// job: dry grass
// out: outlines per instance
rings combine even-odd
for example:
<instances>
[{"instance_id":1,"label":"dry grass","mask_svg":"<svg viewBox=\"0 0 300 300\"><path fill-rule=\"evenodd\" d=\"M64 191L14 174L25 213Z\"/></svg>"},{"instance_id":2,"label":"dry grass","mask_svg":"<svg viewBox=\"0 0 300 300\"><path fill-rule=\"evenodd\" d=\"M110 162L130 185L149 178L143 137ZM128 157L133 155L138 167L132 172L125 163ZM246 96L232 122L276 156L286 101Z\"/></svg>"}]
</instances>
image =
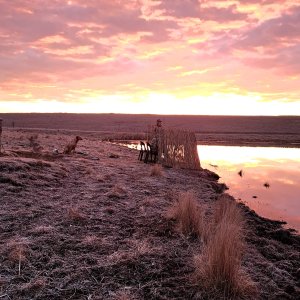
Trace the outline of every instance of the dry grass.
<instances>
[{"instance_id":1,"label":"dry grass","mask_svg":"<svg viewBox=\"0 0 300 300\"><path fill-rule=\"evenodd\" d=\"M28 239L19 237L15 238L17 239L10 240L7 244L8 254L9 261L10 260L14 262L23 262L27 259L27 255L29 251L29 247L30 243Z\"/></svg>"},{"instance_id":2,"label":"dry grass","mask_svg":"<svg viewBox=\"0 0 300 300\"><path fill-rule=\"evenodd\" d=\"M159 177L163 176L162 168L160 164L156 164L152 166L150 170L150 176L155 176Z\"/></svg>"},{"instance_id":3,"label":"dry grass","mask_svg":"<svg viewBox=\"0 0 300 300\"><path fill-rule=\"evenodd\" d=\"M200 170L201 168L200 162L197 149L197 143L195 134L192 132L182 130L174 129L162 129L161 136L159 144L159 153L158 157L161 157L162 152L164 154L164 158L161 160L163 165L167 166L183 168L190 169Z\"/></svg>"},{"instance_id":4,"label":"dry grass","mask_svg":"<svg viewBox=\"0 0 300 300\"><path fill-rule=\"evenodd\" d=\"M106 133L104 137L103 136L102 141L111 141L109 142L116 141L121 141L143 140L147 139L146 134L141 132L142 133L137 133L121 132L112 133L114 132L108 132L110 133Z\"/></svg>"},{"instance_id":5,"label":"dry grass","mask_svg":"<svg viewBox=\"0 0 300 300\"><path fill-rule=\"evenodd\" d=\"M46 285L46 280L43 278L37 278L27 283L26 283L21 286L21 290L25 292L26 291L35 291L41 289L43 289Z\"/></svg>"},{"instance_id":6,"label":"dry grass","mask_svg":"<svg viewBox=\"0 0 300 300\"><path fill-rule=\"evenodd\" d=\"M123 198L127 195L127 191L125 187L121 185L117 184L107 193L105 194L110 198Z\"/></svg>"},{"instance_id":7,"label":"dry grass","mask_svg":"<svg viewBox=\"0 0 300 300\"><path fill-rule=\"evenodd\" d=\"M99 175L95 176L95 178L98 182L102 183L105 182L104 176L102 175Z\"/></svg>"},{"instance_id":8,"label":"dry grass","mask_svg":"<svg viewBox=\"0 0 300 300\"><path fill-rule=\"evenodd\" d=\"M70 207L72 208L69 208L67 215L70 220L75 221L84 221L86 218L86 216L81 212L79 208L74 207Z\"/></svg>"},{"instance_id":9,"label":"dry grass","mask_svg":"<svg viewBox=\"0 0 300 300\"><path fill-rule=\"evenodd\" d=\"M18 263L18 274L21 275L21 272L22 266L27 260L30 253L30 246L29 248L30 243L28 239L19 237L13 239L8 242L6 246L8 254L8 258L11 262L16 263Z\"/></svg>"},{"instance_id":10,"label":"dry grass","mask_svg":"<svg viewBox=\"0 0 300 300\"><path fill-rule=\"evenodd\" d=\"M245 247L243 221L243 217L235 202L228 196L223 195L216 204L215 214L214 215L215 227L212 231L207 243L204 247L202 255L195 258L195 275L202 288L211 291L211 295L223 297L242 297L245 295L255 294L255 287L250 278L246 276L241 267L242 258Z\"/></svg>"},{"instance_id":11,"label":"dry grass","mask_svg":"<svg viewBox=\"0 0 300 300\"><path fill-rule=\"evenodd\" d=\"M205 230L203 225L204 221L203 212L201 211L198 203L193 192L189 191L188 192L184 192L180 194L177 202L171 207L167 213L167 218L175 219L177 221L179 230L184 234L187 235L202 236Z\"/></svg>"},{"instance_id":12,"label":"dry grass","mask_svg":"<svg viewBox=\"0 0 300 300\"><path fill-rule=\"evenodd\" d=\"M45 234L53 232L55 230L53 226L47 226L42 225L34 227L31 231L33 234Z\"/></svg>"},{"instance_id":13,"label":"dry grass","mask_svg":"<svg viewBox=\"0 0 300 300\"><path fill-rule=\"evenodd\" d=\"M129 241L132 250L137 257L143 255L150 255L154 253L158 253L158 251L161 251L161 248L153 246L151 242L147 239L143 239L141 240L137 239L133 239Z\"/></svg>"},{"instance_id":14,"label":"dry grass","mask_svg":"<svg viewBox=\"0 0 300 300\"><path fill-rule=\"evenodd\" d=\"M13 262L24 262L26 259L26 247L23 245L17 245L13 248L12 248L8 256L9 260L11 260Z\"/></svg>"},{"instance_id":15,"label":"dry grass","mask_svg":"<svg viewBox=\"0 0 300 300\"><path fill-rule=\"evenodd\" d=\"M103 243L102 239L94 235L88 235L84 237L81 244L90 249L95 249L100 248L103 244Z\"/></svg>"},{"instance_id":16,"label":"dry grass","mask_svg":"<svg viewBox=\"0 0 300 300\"><path fill-rule=\"evenodd\" d=\"M123 290L118 291L113 298L113 300L134 300L138 299L136 295L135 295L131 292L130 291L130 290L123 289Z\"/></svg>"},{"instance_id":17,"label":"dry grass","mask_svg":"<svg viewBox=\"0 0 300 300\"><path fill-rule=\"evenodd\" d=\"M215 205L214 218L215 225L217 225L222 222L226 220L226 223L236 224L242 228L244 225L244 219L240 210L237 206L235 200L230 195L226 194L222 194L219 198Z\"/></svg>"},{"instance_id":18,"label":"dry grass","mask_svg":"<svg viewBox=\"0 0 300 300\"><path fill-rule=\"evenodd\" d=\"M87 167L85 170L85 174L88 175L93 175L95 177L94 171L91 167Z\"/></svg>"}]
</instances>

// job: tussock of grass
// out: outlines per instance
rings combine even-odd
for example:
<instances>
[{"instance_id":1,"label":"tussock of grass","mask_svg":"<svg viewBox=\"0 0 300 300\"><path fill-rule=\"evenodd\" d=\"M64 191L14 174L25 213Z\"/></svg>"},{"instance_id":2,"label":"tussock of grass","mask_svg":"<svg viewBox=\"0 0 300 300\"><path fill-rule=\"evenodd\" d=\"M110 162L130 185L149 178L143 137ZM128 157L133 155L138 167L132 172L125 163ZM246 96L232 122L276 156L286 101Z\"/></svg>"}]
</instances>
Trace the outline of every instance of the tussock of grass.
<instances>
[{"instance_id":1,"label":"tussock of grass","mask_svg":"<svg viewBox=\"0 0 300 300\"><path fill-rule=\"evenodd\" d=\"M85 174L90 175L94 175L94 170L92 168L88 167L85 169Z\"/></svg>"},{"instance_id":2,"label":"tussock of grass","mask_svg":"<svg viewBox=\"0 0 300 300\"><path fill-rule=\"evenodd\" d=\"M246 276L241 267L242 258L245 247L244 237L243 217L234 200L229 196L223 195L216 204L216 207L214 215L215 227L208 239L207 243L204 247L202 255L195 258L195 274L197 279L201 286L216 295L228 297L235 297L242 296L246 294L254 294L256 291L253 283L250 278Z\"/></svg>"},{"instance_id":3,"label":"tussock of grass","mask_svg":"<svg viewBox=\"0 0 300 300\"><path fill-rule=\"evenodd\" d=\"M215 207L214 216L214 220L216 225L222 222L224 222L238 225L242 228L244 225L244 219L242 215L240 210L236 204L235 200L231 196L227 194L222 194L224 195L221 195L216 203Z\"/></svg>"},{"instance_id":4,"label":"tussock of grass","mask_svg":"<svg viewBox=\"0 0 300 300\"><path fill-rule=\"evenodd\" d=\"M160 164L156 164L152 166L150 172L150 176L155 176L159 177L163 176L162 168Z\"/></svg>"},{"instance_id":5,"label":"tussock of grass","mask_svg":"<svg viewBox=\"0 0 300 300\"><path fill-rule=\"evenodd\" d=\"M26 283L21 286L21 290L24 291L35 291L41 289L43 289L46 285L46 280L43 278L37 278L27 283Z\"/></svg>"},{"instance_id":6,"label":"tussock of grass","mask_svg":"<svg viewBox=\"0 0 300 300\"><path fill-rule=\"evenodd\" d=\"M117 185L114 186L106 195L110 198L122 198L126 196L127 195L127 191L125 187L117 184Z\"/></svg>"},{"instance_id":7,"label":"tussock of grass","mask_svg":"<svg viewBox=\"0 0 300 300\"><path fill-rule=\"evenodd\" d=\"M69 209L67 215L70 220L75 221L82 221L86 219L86 216L78 209L80 208L72 207L70 208Z\"/></svg>"},{"instance_id":8,"label":"tussock of grass","mask_svg":"<svg viewBox=\"0 0 300 300\"><path fill-rule=\"evenodd\" d=\"M89 248L94 249L100 248L102 246L102 242L101 238L98 237L94 235L88 235L83 238L82 243L85 247Z\"/></svg>"},{"instance_id":9,"label":"tussock of grass","mask_svg":"<svg viewBox=\"0 0 300 300\"><path fill-rule=\"evenodd\" d=\"M153 254L153 253L158 251L160 249L156 248L153 248L153 247L150 242L146 239L141 240L137 239L133 239L131 240L130 241L130 245L133 250L134 248L134 252L136 256L145 255L149 254L147 255Z\"/></svg>"},{"instance_id":10,"label":"tussock of grass","mask_svg":"<svg viewBox=\"0 0 300 300\"><path fill-rule=\"evenodd\" d=\"M29 245L30 245L29 241L25 238L17 238L12 240L11 240L7 243L8 257L12 262L23 262L27 259L27 255L29 251Z\"/></svg>"},{"instance_id":11,"label":"tussock of grass","mask_svg":"<svg viewBox=\"0 0 300 300\"><path fill-rule=\"evenodd\" d=\"M31 250L29 246L30 244L29 240L25 238L18 237L12 240L11 240L6 244L7 256L10 261L14 263L18 263L18 274L21 275L21 270L23 265L27 260Z\"/></svg>"},{"instance_id":12,"label":"tussock of grass","mask_svg":"<svg viewBox=\"0 0 300 300\"><path fill-rule=\"evenodd\" d=\"M34 234L45 234L50 233L54 231L54 227L50 226L49 226L39 225L41 226L37 226L30 231Z\"/></svg>"},{"instance_id":13,"label":"tussock of grass","mask_svg":"<svg viewBox=\"0 0 300 300\"><path fill-rule=\"evenodd\" d=\"M13 262L24 262L26 259L26 247L23 245L17 245L13 248L12 248L8 256L9 260L11 260Z\"/></svg>"},{"instance_id":14,"label":"tussock of grass","mask_svg":"<svg viewBox=\"0 0 300 300\"><path fill-rule=\"evenodd\" d=\"M119 291L118 291L113 298L113 300L133 300L138 299L135 295L128 290L124 290L126 289Z\"/></svg>"},{"instance_id":15,"label":"tussock of grass","mask_svg":"<svg viewBox=\"0 0 300 300\"><path fill-rule=\"evenodd\" d=\"M167 218L175 219L177 221L179 230L184 234L187 235L201 236L204 232L203 221L203 214L201 210L193 192L187 191L189 192L184 192L180 194L177 202L171 207L167 213Z\"/></svg>"},{"instance_id":16,"label":"tussock of grass","mask_svg":"<svg viewBox=\"0 0 300 300\"><path fill-rule=\"evenodd\" d=\"M29 142L29 146L32 148L33 152L38 153L42 151L43 149L43 148L40 144L38 140L38 135L33 135L28 138Z\"/></svg>"},{"instance_id":17,"label":"tussock of grass","mask_svg":"<svg viewBox=\"0 0 300 300\"><path fill-rule=\"evenodd\" d=\"M105 182L104 176L102 175L97 175L96 177L95 175L96 180L101 183Z\"/></svg>"}]
</instances>

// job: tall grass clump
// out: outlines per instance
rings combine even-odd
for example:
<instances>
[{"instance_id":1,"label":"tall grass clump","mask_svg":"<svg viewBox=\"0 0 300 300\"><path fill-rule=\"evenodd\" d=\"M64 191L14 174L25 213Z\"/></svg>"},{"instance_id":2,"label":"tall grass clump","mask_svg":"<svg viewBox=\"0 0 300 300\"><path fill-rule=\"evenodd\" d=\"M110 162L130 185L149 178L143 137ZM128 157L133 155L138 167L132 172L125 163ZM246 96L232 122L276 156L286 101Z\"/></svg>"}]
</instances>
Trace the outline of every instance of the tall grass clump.
<instances>
[{"instance_id":1,"label":"tall grass clump","mask_svg":"<svg viewBox=\"0 0 300 300\"><path fill-rule=\"evenodd\" d=\"M150 172L150 176L155 176L159 177L163 176L162 168L160 164L154 164L151 168Z\"/></svg>"},{"instance_id":2,"label":"tall grass clump","mask_svg":"<svg viewBox=\"0 0 300 300\"><path fill-rule=\"evenodd\" d=\"M222 194L219 198L215 205L214 215L214 219L215 225L219 225L218 224L223 222L237 225L243 232L244 228L244 218L234 199L230 195L226 194Z\"/></svg>"},{"instance_id":3,"label":"tall grass clump","mask_svg":"<svg viewBox=\"0 0 300 300\"><path fill-rule=\"evenodd\" d=\"M240 210L237 206L235 201L229 196L225 196L220 198L215 207L214 220L215 224L207 243L204 247L202 254L195 259L195 274L197 280L206 291L211 291L212 295L219 297L239 297L251 293L255 293L255 288L250 278L246 276L241 267L243 253L245 249L244 232L244 221Z\"/></svg>"},{"instance_id":4,"label":"tall grass clump","mask_svg":"<svg viewBox=\"0 0 300 300\"><path fill-rule=\"evenodd\" d=\"M201 210L193 192L189 191L187 192L183 192L179 194L178 200L169 210L167 214L168 217L177 221L178 227L183 234L188 235L201 236L204 230L203 225L203 214Z\"/></svg>"}]
</instances>

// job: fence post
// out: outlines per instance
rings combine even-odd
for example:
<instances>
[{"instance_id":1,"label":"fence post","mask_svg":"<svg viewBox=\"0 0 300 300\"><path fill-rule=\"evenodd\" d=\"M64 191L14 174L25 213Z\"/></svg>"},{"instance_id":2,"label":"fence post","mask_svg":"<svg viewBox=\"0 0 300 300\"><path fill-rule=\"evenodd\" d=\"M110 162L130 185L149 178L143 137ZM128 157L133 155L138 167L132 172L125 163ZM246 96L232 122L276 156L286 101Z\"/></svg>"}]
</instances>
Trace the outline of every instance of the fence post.
<instances>
[{"instance_id":1,"label":"fence post","mask_svg":"<svg viewBox=\"0 0 300 300\"><path fill-rule=\"evenodd\" d=\"M2 144L2 139L1 141L2 135L2 121L3 121L0 117L0 152L1 154Z\"/></svg>"}]
</instances>

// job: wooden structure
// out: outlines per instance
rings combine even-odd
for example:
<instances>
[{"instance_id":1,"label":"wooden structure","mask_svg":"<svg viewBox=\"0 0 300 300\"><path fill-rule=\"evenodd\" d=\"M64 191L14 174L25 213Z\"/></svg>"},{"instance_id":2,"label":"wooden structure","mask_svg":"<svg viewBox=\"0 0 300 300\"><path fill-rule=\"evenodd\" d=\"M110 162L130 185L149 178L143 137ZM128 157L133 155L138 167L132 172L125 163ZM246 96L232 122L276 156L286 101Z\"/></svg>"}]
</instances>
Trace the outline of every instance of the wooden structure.
<instances>
[{"instance_id":1,"label":"wooden structure","mask_svg":"<svg viewBox=\"0 0 300 300\"><path fill-rule=\"evenodd\" d=\"M158 156L158 161L163 165L169 167L177 167L181 168L190 169L200 170L201 166L198 154L196 137L194 133L188 131L173 129L162 129L160 133L159 139Z\"/></svg>"}]
</instances>

